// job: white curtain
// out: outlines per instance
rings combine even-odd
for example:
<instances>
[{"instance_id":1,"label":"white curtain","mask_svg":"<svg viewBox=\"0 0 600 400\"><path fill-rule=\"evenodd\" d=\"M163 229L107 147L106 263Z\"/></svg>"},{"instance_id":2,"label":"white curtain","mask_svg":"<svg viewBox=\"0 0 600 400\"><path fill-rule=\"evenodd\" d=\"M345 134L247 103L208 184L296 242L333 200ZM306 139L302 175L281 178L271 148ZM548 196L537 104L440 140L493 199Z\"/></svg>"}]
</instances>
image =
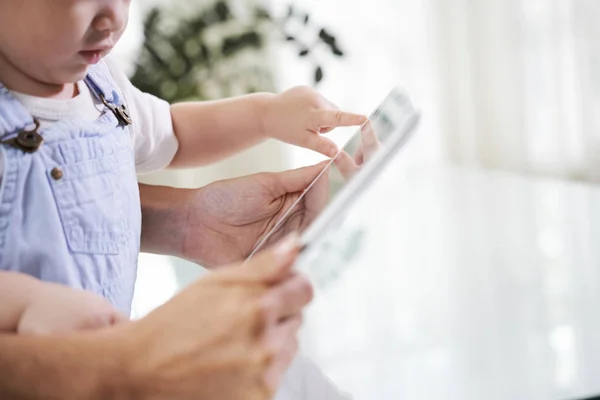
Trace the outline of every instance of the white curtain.
<instances>
[{"instance_id":1,"label":"white curtain","mask_svg":"<svg viewBox=\"0 0 600 400\"><path fill-rule=\"evenodd\" d=\"M437 45L433 50L438 53L440 125L443 133L442 145L450 159L461 164L473 164L485 167L556 176L563 178L597 181L600 177L600 118L596 115L600 102L600 32L597 21L600 11L600 2L593 0L437 0L432 3L433 27Z\"/></svg>"}]
</instances>

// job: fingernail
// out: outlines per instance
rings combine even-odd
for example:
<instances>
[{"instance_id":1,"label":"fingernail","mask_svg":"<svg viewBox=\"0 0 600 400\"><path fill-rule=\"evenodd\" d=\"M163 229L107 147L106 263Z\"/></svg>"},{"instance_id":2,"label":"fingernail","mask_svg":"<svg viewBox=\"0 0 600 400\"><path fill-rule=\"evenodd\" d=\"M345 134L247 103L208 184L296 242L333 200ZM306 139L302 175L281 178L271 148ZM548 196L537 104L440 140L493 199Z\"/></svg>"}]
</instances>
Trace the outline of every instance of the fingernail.
<instances>
[{"instance_id":1,"label":"fingernail","mask_svg":"<svg viewBox=\"0 0 600 400\"><path fill-rule=\"evenodd\" d=\"M298 234L295 232L287 236L281 243L277 245L274 251L274 254L278 263L283 263L288 261L292 252L297 248L299 243L299 239Z\"/></svg>"},{"instance_id":2,"label":"fingernail","mask_svg":"<svg viewBox=\"0 0 600 400\"><path fill-rule=\"evenodd\" d=\"M327 148L326 154L331 158L335 157L337 154L339 150L337 145L335 143L331 143L331 142L326 144L326 148Z\"/></svg>"}]
</instances>

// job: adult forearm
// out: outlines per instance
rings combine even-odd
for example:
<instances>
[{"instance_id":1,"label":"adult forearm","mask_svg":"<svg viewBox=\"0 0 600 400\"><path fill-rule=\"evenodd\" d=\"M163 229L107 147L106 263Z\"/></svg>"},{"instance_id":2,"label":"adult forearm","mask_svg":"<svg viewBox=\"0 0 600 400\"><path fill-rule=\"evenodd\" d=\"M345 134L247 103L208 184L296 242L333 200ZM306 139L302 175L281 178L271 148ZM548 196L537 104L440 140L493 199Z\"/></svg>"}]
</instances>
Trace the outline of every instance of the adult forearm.
<instances>
[{"instance_id":1,"label":"adult forearm","mask_svg":"<svg viewBox=\"0 0 600 400\"><path fill-rule=\"evenodd\" d=\"M142 210L142 221L141 250L148 253L177 256L182 258L185 232L183 228L185 225L187 214L186 208L191 191L187 189L183 189L161 186L139 184Z\"/></svg>"},{"instance_id":2,"label":"adult forearm","mask_svg":"<svg viewBox=\"0 0 600 400\"><path fill-rule=\"evenodd\" d=\"M171 107L171 111L174 130L179 142L179 149L171 164L172 167L189 167L209 164L241 151L259 143L266 138L263 127L263 116L268 102L274 95L266 93L259 93L224 100L203 102L189 102L176 104Z\"/></svg>"},{"instance_id":3,"label":"adult forearm","mask_svg":"<svg viewBox=\"0 0 600 400\"><path fill-rule=\"evenodd\" d=\"M55 336L41 337L4 334L0 336L0 399L76 399L80 400L121 399L133 398L132 392L128 387L124 352L118 349L114 341L105 340L102 334L85 334L66 336Z\"/></svg>"}]
</instances>

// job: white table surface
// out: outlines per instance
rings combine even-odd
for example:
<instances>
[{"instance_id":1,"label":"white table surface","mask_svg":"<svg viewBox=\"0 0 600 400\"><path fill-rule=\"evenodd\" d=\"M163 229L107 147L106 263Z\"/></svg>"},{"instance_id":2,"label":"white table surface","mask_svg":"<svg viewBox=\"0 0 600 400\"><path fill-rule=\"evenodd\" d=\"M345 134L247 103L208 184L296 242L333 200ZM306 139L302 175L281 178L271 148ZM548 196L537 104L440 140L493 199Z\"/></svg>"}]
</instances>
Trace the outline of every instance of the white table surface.
<instances>
[{"instance_id":1,"label":"white table surface","mask_svg":"<svg viewBox=\"0 0 600 400\"><path fill-rule=\"evenodd\" d=\"M319 264L306 262L299 267L318 282L317 297L307 313L302 338L303 351L318 363L336 384L359 399L380 400L411 399L510 400L563 399L600 394L600 188L584 184L526 178L515 175L446 167L409 167L399 164L391 165L356 205L330 242L335 246L351 243L351 248L327 254L356 253L349 262L326 261L327 251L320 253Z\"/></svg>"}]
</instances>

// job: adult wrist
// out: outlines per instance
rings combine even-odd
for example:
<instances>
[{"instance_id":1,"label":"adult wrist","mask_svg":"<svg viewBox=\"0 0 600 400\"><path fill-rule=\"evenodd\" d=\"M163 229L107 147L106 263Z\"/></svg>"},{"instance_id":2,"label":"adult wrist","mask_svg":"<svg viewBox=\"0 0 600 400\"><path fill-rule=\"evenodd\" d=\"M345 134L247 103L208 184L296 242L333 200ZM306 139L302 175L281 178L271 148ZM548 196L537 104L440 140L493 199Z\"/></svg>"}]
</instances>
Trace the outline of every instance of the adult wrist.
<instances>
[{"instance_id":1,"label":"adult wrist","mask_svg":"<svg viewBox=\"0 0 600 400\"><path fill-rule=\"evenodd\" d=\"M185 252L184 245L189 205L189 198L193 190L160 186L140 185L140 189L142 204L142 225L141 250L150 253L183 257Z\"/></svg>"},{"instance_id":2,"label":"adult wrist","mask_svg":"<svg viewBox=\"0 0 600 400\"><path fill-rule=\"evenodd\" d=\"M90 390L90 399L139 400L144 400L143 389L146 382L143 381L139 363L137 362L143 351L136 342L134 332L129 328L134 323L126 323L125 327L118 326L96 334L95 342L89 346L93 349L93 357L97 363L91 370L91 377L88 386Z\"/></svg>"}]
</instances>

